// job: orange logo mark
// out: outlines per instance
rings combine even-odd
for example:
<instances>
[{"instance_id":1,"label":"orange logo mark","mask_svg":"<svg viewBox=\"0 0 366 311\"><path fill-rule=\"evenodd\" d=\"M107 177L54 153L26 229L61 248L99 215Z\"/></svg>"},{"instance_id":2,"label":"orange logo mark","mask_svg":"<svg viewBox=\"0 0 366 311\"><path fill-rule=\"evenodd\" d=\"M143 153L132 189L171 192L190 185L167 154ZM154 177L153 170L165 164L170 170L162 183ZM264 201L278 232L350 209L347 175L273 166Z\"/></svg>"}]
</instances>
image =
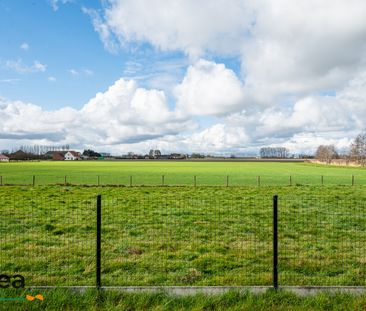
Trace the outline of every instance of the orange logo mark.
<instances>
[{"instance_id":1,"label":"orange logo mark","mask_svg":"<svg viewBox=\"0 0 366 311\"><path fill-rule=\"evenodd\" d=\"M43 302L44 298L43 295L39 294L38 294L34 296L28 295L26 295L26 299L30 301L32 301L36 299L42 300Z\"/></svg>"}]
</instances>

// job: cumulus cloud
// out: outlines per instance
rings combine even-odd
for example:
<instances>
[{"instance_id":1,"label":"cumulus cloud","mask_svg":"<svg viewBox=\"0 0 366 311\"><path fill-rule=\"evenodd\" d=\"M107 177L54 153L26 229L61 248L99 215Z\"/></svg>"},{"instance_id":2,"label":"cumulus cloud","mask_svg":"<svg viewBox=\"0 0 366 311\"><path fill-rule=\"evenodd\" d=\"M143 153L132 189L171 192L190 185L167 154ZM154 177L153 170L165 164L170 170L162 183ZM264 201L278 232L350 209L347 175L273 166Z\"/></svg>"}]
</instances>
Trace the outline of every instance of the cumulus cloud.
<instances>
[{"instance_id":1,"label":"cumulus cloud","mask_svg":"<svg viewBox=\"0 0 366 311\"><path fill-rule=\"evenodd\" d=\"M360 132L366 128L366 120L364 116L366 112L366 107L364 103L366 96L366 74L362 73L353 79L342 89L333 96L322 96L316 95L304 97L289 105L278 104L272 107L261 109L256 112L241 112L231 114L221 120L225 128L220 125L223 132L230 133L235 144L227 144L228 149L241 151L244 143L248 150L265 145L284 145L297 152L314 151L319 144L333 144L342 149L348 147L352 139ZM218 128L216 124L202 131L197 137L203 137L202 143L215 145L215 141L220 135L215 132ZM241 130L245 133L248 138L244 139ZM203 135L206 133L214 133L211 135ZM220 150L225 150L224 145Z\"/></svg>"},{"instance_id":2,"label":"cumulus cloud","mask_svg":"<svg viewBox=\"0 0 366 311\"><path fill-rule=\"evenodd\" d=\"M306 93L333 89L344 85L360 67L365 68L366 62L366 25L364 18L366 3L362 0L340 1L328 0L320 2L315 0L304 0L298 1L286 0L274 1L268 0L250 1L230 0L185 1L173 0L168 2L161 0L146 1L142 0L110 0L106 6L103 17L99 20L106 34L102 42L108 41L107 37L114 35L122 42L147 42L160 49L183 51L194 59L205 54L218 55L236 55L241 59L243 74L246 79L246 88L254 94L267 93L267 98L261 97L260 101L269 104L277 95L293 93L297 96Z\"/></svg>"},{"instance_id":3,"label":"cumulus cloud","mask_svg":"<svg viewBox=\"0 0 366 311\"><path fill-rule=\"evenodd\" d=\"M99 93L79 111L69 112L75 119L67 126L73 130L55 130L71 142L92 144L114 148L148 149L150 144L173 151L242 152L265 145L283 145L301 150L313 150L317 144L332 143L343 149L357 133L366 127L366 64L366 2L362 0L343 1L339 0L277 0L244 1L240 0L167 1L159 0L106 0L102 10L82 9L91 17L94 28L108 51L117 52L119 48L132 47L146 56L146 45L173 58L180 67L169 70L164 67L165 57L155 59L153 75L145 70L148 65L137 58L125 63L124 75L144 81L144 89L134 81L120 79L104 93ZM7 67L20 72L45 71L40 63L27 66L20 60L6 63ZM241 66L236 73L217 60L232 56ZM42 135L46 129L39 127L25 133ZM89 74L79 68L69 71L73 75ZM209 126L203 124L202 117L213 118ZM202 125L197 128L191 120L197 120ZM10 134L19 136L20 128ZM47 113L41 109L40 115ZM179 75L170 74L179 71Z\"/></svg>"},{"instance_id":4,"label":"cumulus cloud","mask_svg":"<svg viewBox=\"0 0 366 311\"><path fill-rule=\"evenodd\" d=\"M366 24L364 16L366 2L362 0L341 1L327 0L321 2L314 0L294 1L290 0L228 1L167 1L157 0L149 1L109 0L100 21L110 36L114 35L122 44L127 42L148 43L158 49L166 51L181 51L188 55L191 62L183 81L173 88L177 110L181 115L202 116L208 115L220 117L213 126L193 135L196 141L212 142L212 146L221 146L214 140L219 138L218 129L229 132L235 142L235 136L252 145L293 142L300 142L305 137L313 138L314 144L324 139L348 141L350 136L366 127L364 119L366 94L364 90L366 66ZM198 59L208 56L235 56L241 62L241 78L223 65ZM228 149L235 146L227 142ZM336 96L327 96L332 92ZM304 143L308 148L311 143Z\"/></svg>"},{"instance_id":5,"label":"cumulus cloud","mask_svg":"<svg viewBox=\"0 0 366 311\"><path fill-rule=\"evenodd\" d=\"M366 36L366 26L364 15L366 4L363 0L341 1L299 1L283 0L277 1L261 0L252 3L252 7L256 14L256 23L252 30L252 37L244 43L242 58L242 66L246 76L248 85L272 92L279 93L294 93L300 96L305 93L336 89L341 87L351 79L359 69L365 68Z\"/></svg>"},{"instance_id":6,"label":"cumulus cloud","mask_svg":"<svg viewBox=\"0 0 366 311\"><path fill-rule=\"evenodd\" d=\"M39 106L19 101L7 101L0 98L0 127L2 135L12 136L21 139L24 137L29 138L34 137L38 138L41 136L46 137L57 137L57 139L62 139L62 137L66 132L69 125L75 120L77 112L71 108L65 108L55 111L45 111Z\"/></svg>"},{"instance_id":7,"label":"cumulus cloud","mask_svg":"<svg viewBox=\"0 0 366 311\"><path fill-rule=\"evenodd\" d=\"M132 141L136 142L166 135L174 135L186 130L192 126L192 122L187 121L187 119L179 117L174 111L169 110L166 98L164 92L156 90L148 90L137 86L136 82L120 79L104 93L99 93L82 108L80 121L88 128L92 127L94 133L98 133L97 141L112 144L118 144Z\"/></svg>"},{"instance_id":8,"label":"cumulus cloud","mask_svg":"<svg viewBox=\"0 0 366 311\"><path fill-rule=\"evenodd\" d=\"M211 126L200 128L192 118L198 112L200 116L223 112L215 107L215 101L209 106L189 107L190 101L184 104L188 105L185 109L193 113L182 114L181 110L183 106L178 106L174 109L169 108L165 93L159 90L142 88L133 80L118 79L106 92L98 93L79 110L69 108L53 111L45 111L38 106L21 102L0 101L0 130L3 134L0 139L17 139L38 141L43 140L52 143L67 143L76 146L94 146L118 152L127 151L145 152L153 146L168 151L219 153L255 153L260 146L267 145L275 146L284 145L294 152L311 152L320 144L333 143L339 148L346 148L353 137L366 127L366 108L364 104L366 85L366 73L361 73L333 96L312 95L301 98L290 105L285 106L280 103L272 107L251 111L250 109L225 114L217 118ZM208 66L211 78L216 76L210 70L217 70L224 76L227 69L214 63L201 60L195 67L199 68ZM187 87L186 93L195 92ZM204 74L200 80L207 82ZM213 82L213 89L218 86ZM191 76L188 69L187 77ZM184 80L179 86L184 85Z\"/></svg>"},{"instance_id":9,"label":"cumulus cloud","mask_svg":"<svg viewBox=\"0 0 366 311\"><path fill-rule=\"evenodd\" d=\"M238 0L218 0L214 1L210 0L197 1L191 0L182 1L176 0L167 1L161 0L153 0L149 1L139 0L115 1L117 0L108 1L103 20L93 17L93 23L101 35L103 42L110 37L110 33L115 34L121 44L128 42L146 41L163 50L182 50L193 58L197 58L207 51L217 52L226 54L239 53L241 46L241 38L247 33L247 28L251 21L251 10L246 5L244 1Z\"/></svg>"},{"instance_id":10,"label":"cumulus cloud","mask_svg":"<svg viewBox=\"0 0 366 311\"><path fill-rule=\"evenodd\" d=\"M243 105L243 86L233 71L228 69L222 64L218 64L201 59L193 65L189 67L187 72L181 84L177 85L174 91L177 101L177 108L182 114L195 115L222 115L236 110Z\"/></svg>"},{"instance_id":11,"label":"cumulus cloud","mask_svg":"<svg viewBox=\"0 0 366 311\"><path fill-rule=\"evenodd\" d=\"M103 145L112 145L138 142L170 135L175 135L181 132L194 127L193 122L180 117L173 111L169 110L165 95L162 91L139 88L136 82L119 79L105 93L99 93L78 111L69 107L54 111L45 111L39 106L18 101L13 102L0 99L0 132L3 133L0 139L43 139L56 143L67 143L82 146L86 144Z\"/></svg>"}]
</instances>

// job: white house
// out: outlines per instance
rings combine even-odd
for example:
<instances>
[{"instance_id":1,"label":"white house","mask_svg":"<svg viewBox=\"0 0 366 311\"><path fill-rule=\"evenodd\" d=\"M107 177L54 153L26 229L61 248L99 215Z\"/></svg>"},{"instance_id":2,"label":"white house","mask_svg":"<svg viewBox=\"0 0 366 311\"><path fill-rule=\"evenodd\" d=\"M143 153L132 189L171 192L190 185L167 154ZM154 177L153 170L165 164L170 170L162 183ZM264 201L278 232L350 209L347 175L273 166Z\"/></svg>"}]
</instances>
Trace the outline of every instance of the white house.
<instances>
[{"instance_id":1,"label":"white house","mask_svg":"<svg viewBox=\"0 0 366 311\"><path fill-rule=\"evenodd\" d=\"M82 155L78 152L72 151L68 151L64 156L64 160L72 161L76 160L80 160L80 156Z\"/></svg>"},{"instance_id":2,"label":"white house","mask_svg":"<svg viewBox=\"0 0 366 311\"><path fill-rule=\"evenodd\" d=\"M2 154L0 154L0 162L9 162L9 158L6 156Z\"/></svg>"}]
</instances>

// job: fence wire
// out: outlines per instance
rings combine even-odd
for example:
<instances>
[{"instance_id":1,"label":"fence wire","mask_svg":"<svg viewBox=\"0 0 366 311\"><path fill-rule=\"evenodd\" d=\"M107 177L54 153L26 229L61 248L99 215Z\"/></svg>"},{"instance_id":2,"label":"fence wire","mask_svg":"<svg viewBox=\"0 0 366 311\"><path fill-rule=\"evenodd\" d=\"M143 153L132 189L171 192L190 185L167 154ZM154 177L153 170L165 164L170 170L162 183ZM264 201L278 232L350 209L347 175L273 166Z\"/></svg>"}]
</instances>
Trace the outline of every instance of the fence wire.
<instances>
[{"instance_id":1,"label":"fence wire","mask_svg":"<svg viewBox=\"0 0 366 311\"><path fill-rule=\"evenodd\" d=\"M366 206L364 201L340 197L317 196L291 197L279 196L279 218L278 223L279 229L279 281L281 285L320 285L324 286L337 285L343 285L362 286L366 285Z\"/></svg>"},{"instance_id":2,"label":"fence wire","mask_svg":"<svg viewBox=\"0 0 366 311\"><path fill-rule=\"evenodd\" d=\"M215 197L199 197L147 194L143 196L131 193L128 197L102 196L101 235L101 278L103 286L192 285L219 286L264 285L272 285L273 239L273 222L272 197L260 196L252 197L226 196L222 192ZM24 276L27 286L58 286L95 285L96 257L96 198L68 196L66 192L61 192L45 198L17 197L1 197L0 212L0 273L12 275L18 273ZM366 286L366 203L356 198L305 195L296 197L278 196L278 251L279 285L327 286L331 285Z\"/></svg>"},{"instance_id":3,"label":"fence wire","mask_svg":"<svg viewBox=\"0 0 366 311\"><path fill-rule=\"evenodd\" d=\"M191 175L183 173L171 173L161 174L143 173L131 175L123 174L119 174L115 172L105 173L71 173L64 175L47 174L27 175L22 172L13 175L0 172L0 186L28 186L51 185L71 185L94 186L121 186L125 187L142 186L176 186L199 187L216 186L214 187L273 186L329 186L342 185L357 186L366 185L366 177L364 174L350 175L346 174L340 175L331 175L303 174L299 173L286 176L283 172L276 175L253 173L247 175L231 174L219 174L208 173Z\"/></svg>"},{"instance_id":4,"label":"fence wire","mask_svg":"<svg viewBox=\"0 0 366 311\"><path fill-rule=\"evenodd\" d=\"M95 265L95 198L75 199L68 198L66 194L49 198L1 198L0 213L0 272L8 275L21 274L25 279L26 285L47 286L94 285Z\"/></svg>"},{"instance_id":5,"label":"fence wire","mask_svg":"<svg viewBox=\"0 0 366 311\"><path fill-rule=\"evenodd\" d=\"M102 234L103 251L102 282L107 285L271 285L271 201L262 198L230 199L215 198L197 199L169 197L159 198L147 198L141 199L113 198L103 199Z\"/></svg>"}]
</instances>

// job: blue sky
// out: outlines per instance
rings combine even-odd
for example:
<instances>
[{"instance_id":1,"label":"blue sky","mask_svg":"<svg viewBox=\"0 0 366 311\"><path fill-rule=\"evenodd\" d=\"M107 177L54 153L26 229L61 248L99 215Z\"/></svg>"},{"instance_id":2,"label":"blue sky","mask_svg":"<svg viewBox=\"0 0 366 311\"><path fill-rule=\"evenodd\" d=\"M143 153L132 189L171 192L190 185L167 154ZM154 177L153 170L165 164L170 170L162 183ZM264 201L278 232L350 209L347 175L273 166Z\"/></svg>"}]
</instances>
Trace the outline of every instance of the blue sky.
<instances>
[{"instance_id":1,"label":"blue sky","mask_svg":"<svg viewBox=\"0 0 366 311\"><path fill-rule=\"evenodd\" d=\"M96 0L83 1L77 0L64 3L60 2L56 11L49 0L28 1L16 0L3 0L1 4L0 17L0 37L4 40L0 52L2 66L0 68L0 96L35 103L46 109L52 110L66 106L80 108L99 91L104 91L115 81L122 76L139 80L140 85L148 87L152 85L164 89L164 82L160 86L157 80L157 76L162 79L168 76L176 82L181 79L188 64L184 54L179 51L169 52L156 51L151 45L147 43L132 47L120 48L112 53L104 49L97 32L93 29L90 17L81 9L86 8L101 11L103 7L101 2ZM4 63L9 60L19 61L30 67L35 60L47 65L46 72L28 73L20 73L7 67ZM216 57L218 61L226 64L228 68L240 73L240 62L235 58ZM21 49L22 44L28 45L28 49ZM54 77L56 81L50 81L48 77ZM77 71L79 74L72 74L71 70ZM143 66L133 66L134 62ZM46 87L48 92L43 92Z\"/></svg>"},{"instance_id":2,"label":"blue sky","mask_svg":"<svg viewBox=\"0 0 366 311\"><path fill-rule=\"evenodd\" d=\"M125 62L129 59L130 55L122 50L117 54L112 54L105 51L100 41L97 33L93 30L89 16L82 12L83 1L61 5L57 11L53 10L49 1L45 0L31 1L20 1L8 0L1 2L0 19L0 36L5 44L1 45L0 53L2 62L0 69L0 80L15 79L14 83L0 83L0 96L36 103L46 109L56 109L67 105L78 108L85 104L97 91L104 90L118 78L122 75ZM47 65L47 71L39 73L19 73L3 65L5 60L21 60L23 64L29 66L36 60ZM84 1L89 6L100 8L100 1ZM29 44L29 50L23 50L20 46L24 43ZM80 75L72 75L71 70L79 71ZM48 81L48 77L54 77L56 81ZM88 75L85 70L91 71Z\"/></svg>"},{"instance_id":3,"label":"blue sky","mask_svg":"<svg viewBox=\"0 0 366 311\"><path fill-rule=\"evenodd\" d=\"M289 0L270 1L214 0L193 1L165 0L39 0L35 1L1 0L0 5L0 150L24 144L40 144L55 145L67 143L78 149L89 147L120 153L131 151L142 152L151 148L159 148L165 151L200 152L224 154L256 154L261 146L285 146L295 153L311 152L320 144L335 144L338 149L346 149L355 135L364 129L366 69L366 23L364 19L365 1L353 0L348 4L326 0L321 5L315 0L294 2Z\"/></svg>"}]
</instances>

